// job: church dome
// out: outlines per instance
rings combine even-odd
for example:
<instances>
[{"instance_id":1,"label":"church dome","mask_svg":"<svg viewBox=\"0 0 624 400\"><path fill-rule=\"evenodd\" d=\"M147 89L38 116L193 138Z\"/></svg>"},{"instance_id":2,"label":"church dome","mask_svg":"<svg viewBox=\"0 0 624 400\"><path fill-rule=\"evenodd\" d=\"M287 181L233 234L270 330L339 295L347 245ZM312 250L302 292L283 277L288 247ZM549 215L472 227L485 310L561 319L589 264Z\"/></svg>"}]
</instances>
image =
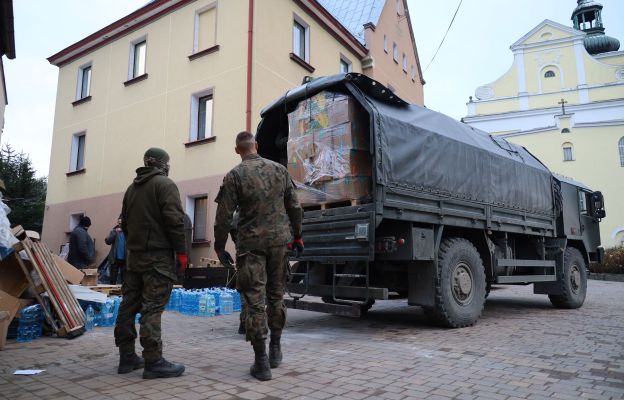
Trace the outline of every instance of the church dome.
<instances>
[{"instance_id":1,"label":"church dome","mask_svg":"<svg viewBox=\"0 0 624 400\"><path fill-rule=\"evenodd\" d=\"M593 55L608 52L616 51L620 48L620 43L618 39L602 34L603 35L589 35L585 37L584 42L584 46L588 52Z\"/></svg>"}]
</instances>

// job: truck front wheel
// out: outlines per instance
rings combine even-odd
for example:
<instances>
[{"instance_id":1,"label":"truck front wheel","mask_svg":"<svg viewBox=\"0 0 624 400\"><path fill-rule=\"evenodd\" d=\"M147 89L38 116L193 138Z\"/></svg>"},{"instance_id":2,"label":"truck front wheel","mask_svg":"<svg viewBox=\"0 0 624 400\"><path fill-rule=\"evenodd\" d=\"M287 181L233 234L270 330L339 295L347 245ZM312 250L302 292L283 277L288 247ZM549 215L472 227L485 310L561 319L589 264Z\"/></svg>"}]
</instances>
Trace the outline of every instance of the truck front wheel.
<instances>
[{"instance_id":1,"label":"truck front wheel","mask_svg":"<svg viewBox=\"0 0 624 400\"><path fill-rule=\"evenodd\" d=\"M436 281L435 307L425 308L425 313L432 322L445 327L456 328L474 325L480 316L484 306L486 294L486 281L485 272L482 260L477 250L471 242L462 238L447 238L441 242L438 259L438 275Z\"/></svg>"},{"instance_id":2,"label":"truck front wheel","mask_svg":"<svg viewBox=\"0 0 624 400\"><path fill-rule=\"evenodd\" d=\"M585 301L587 286L587 273L585 261L582 255L578 249L571 247L567 247L564 253L564 257L563 276L560 282L562 294L558 295L548 295L552 305L558 308L573 309L581 307Z\"/></svg>"}]
</instances>

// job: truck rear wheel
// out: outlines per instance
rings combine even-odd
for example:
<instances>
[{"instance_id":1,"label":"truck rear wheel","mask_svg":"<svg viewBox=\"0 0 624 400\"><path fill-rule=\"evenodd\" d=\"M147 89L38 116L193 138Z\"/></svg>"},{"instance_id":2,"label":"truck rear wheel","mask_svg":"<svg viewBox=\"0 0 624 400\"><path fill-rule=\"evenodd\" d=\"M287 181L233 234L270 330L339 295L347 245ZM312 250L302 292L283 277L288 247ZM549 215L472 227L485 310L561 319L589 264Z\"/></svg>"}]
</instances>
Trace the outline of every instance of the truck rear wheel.
<instances>
[{"instance_id":1,"label":"truck rear wheel","mask_svg":"<svg viewBox=\"0 0 624 400\"><path fill-rule=\"evenodd\" d=\"M564 254L563 278L560 283L563 294L559 295L548 295L552 305L558 308L573 309L581 307L585 301L587 286L587 273L585 260L579 250L572 247L567 247Z\"/></svg>"},{"instance_id":2,"label":"truck rear wheel","mask_svg":"<svg viewBox=\"0 0 624 400\"><path fill-rule=\"evenodd\" d=\"M447 238L441 242L438 259L438 275L436 281L436 287L435 306L431 308L425 308L425 313L432 322L445 327L456 328L474 325L480 316L485 302L486 292L486 277L482 260L477 250L471 242L462 238Z\"/></svg>"}]
</instances>

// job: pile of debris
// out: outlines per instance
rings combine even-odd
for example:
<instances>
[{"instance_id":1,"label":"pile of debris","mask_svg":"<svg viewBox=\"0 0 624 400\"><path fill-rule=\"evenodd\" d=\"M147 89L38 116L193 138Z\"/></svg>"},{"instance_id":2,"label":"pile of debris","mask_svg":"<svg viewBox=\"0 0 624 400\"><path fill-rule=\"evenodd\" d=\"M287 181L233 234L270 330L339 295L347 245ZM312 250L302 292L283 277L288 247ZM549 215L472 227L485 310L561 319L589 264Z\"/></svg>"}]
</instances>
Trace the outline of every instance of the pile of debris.
<instances>
[{"instance_id":1,"label":"pile of debris","mask_svg":"<svg viewBox=\"0 0 624 400\"><path fill-rule=\"evenodd\" d=\"M85 314L71 288L69 284L91 283L92 279L50 251L46 245L40 241L37 234L28 234L20 225L12 229L12 233L17 241L3 256L0 262L0 350L4 347L9 327L14 318L19 317L22 310L36 302L40 305L44 317L53 334L59 337L72 338L79 336L85 331Z\"/></svg>"}]
</instances>

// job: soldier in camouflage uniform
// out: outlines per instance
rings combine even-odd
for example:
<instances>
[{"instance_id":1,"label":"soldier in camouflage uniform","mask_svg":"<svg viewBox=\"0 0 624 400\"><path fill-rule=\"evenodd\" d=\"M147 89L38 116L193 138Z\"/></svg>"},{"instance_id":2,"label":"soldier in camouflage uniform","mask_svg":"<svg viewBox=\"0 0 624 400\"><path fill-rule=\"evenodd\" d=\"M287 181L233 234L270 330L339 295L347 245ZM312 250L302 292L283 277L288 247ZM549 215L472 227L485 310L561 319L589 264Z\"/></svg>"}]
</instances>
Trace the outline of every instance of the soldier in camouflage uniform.
<instances>
[{"instance_id":1,"label":"soldier in camouflage uniform","mask_svg":"<svg viewBox=\"0 0 624 400\"><path fill-rule=\"evenodd\" d=\"M169 299L173 284L177 277L174 252L182 268L186 268L187 262L184 226L184 212L182 208L178 189L174 182L167 177L169 169L169 156L163 149L149 148L144 156L144 166L136 170L137 176L124 195L122 211L122 229L127 239L127 248L129 252L126 275L122 288L123 299L120 305L114 333L116 345L120 348L120 360L118 374L127 373L144 366L143 379L179 376L184 372L184 365L167 362L162 356L161 325L161 315ZM135 340L137 336L134 321L138 312L141 312L140 341L143 348L143 358L138 357L135 352Z\"/></svg>"},{"instance_id":2,"label":"soldier in camouflage uniform","mask_svg":"<svg viewBox=\"0 0 624 400\"><path fill-rule=\"evenodd\" d=\"M270 368L279 366L282 359L280 340L286 317L286 308L283 302L283 297L287 271L287 244L292 240L291 245L300 251L304 250L301 236L302 214L294 186L286 169L280 164L261 158L257 153L257 144L250 132L240 132L236 139L236 151L243 161L226 175L216 200L218 204L215 225L215 250L221 262L225 264L233 261L225 247L234 211L238 206L240 210L237 239L237 287L245 301L247 313L245 323L247 341L251 341L255 355L255 361L250 370L252 376L260 380L272 379ZM271 332L268 358L266 351L266 340L269 328Z\"/></svg>"}]
</instances>

